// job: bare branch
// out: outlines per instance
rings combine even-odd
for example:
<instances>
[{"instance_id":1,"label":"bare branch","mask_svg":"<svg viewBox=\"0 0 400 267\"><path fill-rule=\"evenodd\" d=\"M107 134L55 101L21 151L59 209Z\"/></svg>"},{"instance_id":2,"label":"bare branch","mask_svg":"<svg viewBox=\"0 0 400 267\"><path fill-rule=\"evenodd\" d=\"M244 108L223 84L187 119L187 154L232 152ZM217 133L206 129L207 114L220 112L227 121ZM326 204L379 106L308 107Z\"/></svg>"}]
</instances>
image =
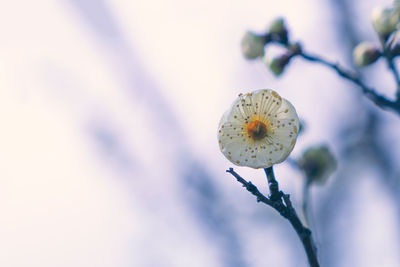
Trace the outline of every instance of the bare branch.
<instances>
[{"instance_id":1,"label":"bare branch","mask_svg":"<svg viewBox=\"0 0 400 267\"><path fill-rule=\"evenodd\" d=\"M273 208L280 213L280 215L287 219L290 223L296 232L302 243L306 253L309 263L311 267L319 267L318 259L317 258L315 244L312 238L311 231L306 227L303 224L300 220L290 200L290 196L286 194L279 190L279 185L275 178L272 167L264 169L267 175L270 191L271 196L269 198L263 195L250 181L248 182L233 170L233 167L226 171L231 174L250 192L257 197L257 201L265 204Z\"/></svg>"},{"instance_id":2,"label":"bare branch","mask_svg":"<svg viewBox=\"0 0 400 267\"><path fill-rule=\"evenodd\" d=\"M370 100L378 106L384 109L389 109L395 112L400 115L400 98L398 97L396 101L392 101L381 95L376 92L376 90L366 85L356 73L346 69L340 66L339 64L331 62L322 58L322 57L306 53L302 51L298 54L304 59L313 62L318 63L334 70L338 75L347 80L355 84L362 89L363 94Z\"/></svg>"}]
</instances>

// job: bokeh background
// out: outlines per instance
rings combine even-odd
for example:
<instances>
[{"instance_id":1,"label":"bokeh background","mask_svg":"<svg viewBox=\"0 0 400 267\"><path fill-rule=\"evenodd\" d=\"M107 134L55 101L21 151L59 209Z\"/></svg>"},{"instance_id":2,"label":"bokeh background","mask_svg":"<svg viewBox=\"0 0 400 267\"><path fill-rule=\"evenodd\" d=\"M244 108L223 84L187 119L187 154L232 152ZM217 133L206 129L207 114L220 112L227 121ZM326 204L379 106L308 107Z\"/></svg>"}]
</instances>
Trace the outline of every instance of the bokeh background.
<instances>
[{"instance_id":1,"label":"bokeh background","mask_svg":"<svg viewBox=\"0 0 400 267\"><path fill-rule=\"evenodd\" d=\"M221 115L239 93L262 88L272 88L291 101L306 124L306 130L299 138L291 157L296 158L310 145L328 144L338 159L339 168L326 184L311 188L313 229L322 266L400 267L400 166L400 118L393 113L380 110L361 96L359 90L330 71L298 59L294 60L280 79L275 78L261 62L247 62L240 53L240 40L246 29L263 32L273 18L285 16L292 38L301 40L306 49L351 67L351 50L361 40L377 41L370 22L372 7L392 2L373 0L244 1L124 0L48 0L28 1L0 1L0 266L9 267L92 267L170 267L308 266L302 246L290 225L273 210L260 204L224 171L232 166L219 151L216 139L216 128ZM287 162L276 166L275 173L282 189L291 195L296 208L300 207L303 176ZM384 63L380 62L362 72L366 80L389 98L394 96L394 82ZM264 193L268 192L263 171L237 167L236 171L257 185Z\"/></svg>"}]
</instances>

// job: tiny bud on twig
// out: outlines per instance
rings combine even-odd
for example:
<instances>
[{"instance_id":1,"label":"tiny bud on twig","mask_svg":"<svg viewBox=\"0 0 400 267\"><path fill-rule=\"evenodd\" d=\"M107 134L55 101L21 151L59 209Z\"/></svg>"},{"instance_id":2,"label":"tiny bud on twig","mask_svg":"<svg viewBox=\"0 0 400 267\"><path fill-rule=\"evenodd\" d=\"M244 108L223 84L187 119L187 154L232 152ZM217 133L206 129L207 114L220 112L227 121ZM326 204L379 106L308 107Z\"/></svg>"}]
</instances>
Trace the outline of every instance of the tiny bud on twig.
<instances>
[{"instance_id":1,"label":"tiny bud on twig","mask_svg":"<svg viewBox=\"0 0 400 267\"><path fill-rule=\"evenodd\" d=\"M371 18L373 26L375 30L378 34L382 40L386 41L390 34L396 30L396 27L399 21L400 15L399 10L391 7L377 7L373 10Z\"/></svg>"},{"instance_id":2,"label":"tiny bud on twig","mask_svg":"<svg viewBox=\"0 0 400 267\"><path fill-rule=\"evenodd\" d=\"M298 161L298 165L303 171L307 179L307 183L310 184L314 182L322 183L326 182L326 181L337 168L337 163L336 159L329 149L325 144L321 146L311 147L306 150Z\"/></svg>"},{"instance_id":3,"label":"tiny bud on twig","mask_svg":"<svg viewBox=\"0 0 400 267\"><path fill-rule=\"evenodd\" d=\"M241 41L241 45L242 53L246 59L256 59L264 56L264 47L266 43L265 37L254 33L249 31L247 31L243 37Z\"/></svg>"},{"instance_id":4,"label":"tiny bud on twig","mask_svg":"<svg viewBox=\"0 0 400 267\"><path fill-rule=\"evenodd\" d=\"M293 54L289 52L275 57L274 57L271 59L267 57L264 58L264 60L266 64L274 75L277 76L279 76L284 72L285 68L288 64L293 56Z\"/></svg>"},{"instance_id":5,"label":"tiny bud on twig","mask_svg":"<svg viewBox=\"0 0 400 267\"><path fill-rule=\"evenodd\" d=\"M271 24L268 31L271 36L271 39L276 42L284 44L287 44L288 42L288 31L283 18L276 18Z\"/></svg>"},{"instance_id":6,"label":"tiny bud on twig","mask_svg":"<svg viewBox=\"0 0 400 267\"><path fill-rule=\"evenodd\" d=\"M370 65L371 64L375 62L382 54L380 50L373 44L369 42L362 42L355 47L353 51L353 58L356 65L361 67Z\"/></svg>"}]
</instances>

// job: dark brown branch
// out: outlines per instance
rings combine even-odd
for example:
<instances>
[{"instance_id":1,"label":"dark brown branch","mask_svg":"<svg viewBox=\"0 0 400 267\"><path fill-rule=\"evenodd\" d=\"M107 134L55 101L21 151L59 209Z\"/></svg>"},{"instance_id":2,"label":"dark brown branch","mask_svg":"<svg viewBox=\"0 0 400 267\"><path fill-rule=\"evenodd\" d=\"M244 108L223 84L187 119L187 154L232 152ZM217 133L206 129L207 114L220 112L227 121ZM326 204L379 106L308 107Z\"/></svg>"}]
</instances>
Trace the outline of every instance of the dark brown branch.
<instances>
[{"instance_id":1,"label":"dark brown branch","mask_svg":"<svg viewBox=\"0 0 400 267\"><path fill-rule=\"evenodd\" d=\"M250 181L248 182L244 179L231 168L227 172L231 174L250 192L257 197L257 201L265 204L273 208L280 213L280 215L287 219L290 223L296 232L301 241L306 252L309 263L311 267L319 267L319 265L316 253L316 249L312 237L311 232L308 228L303 225L291 203L289 195L279 191L279 187L278 183L275 178L272 167L265 169L269 185L271 195L269 198L263 195Z\"/></svg>"},{"instance_id":2,"label":"dark brown branch","mask_svg":"<svg viewBox=\"0 0 400 267\"><path fill-rule=\"evenodd\" d=\"M387 58L388 67L391 71L395 80L397 88L397 96L399 99L400 87L400 78L396 65L394 63L393 58Z\"/></svg>"},{"instance_id":3,"label":"dark brown branch","mask_svg":"<svg viewBox=\"0 0 400 267\"><path fill-rule=\"evenodd\" d=\"M237 180L239 182L250 192L255 196L257 197L257 202L262 202L267 205L272 206L273 206L273 202L262 194L257 188L257 187L253 185L250 181L248 182L239 175L232 169L234 168L230 168L227 172L232 174Z\"/></svg>"},{"instance_id":4,"label":"dark brown branch","mask_svg":"<svg viewBox=\"0 0 400 267\"><path fill-rule=\"evenodd\" d=\"M345 79L346 79L361 88L364 95L375 104L383 109L386 109L394 111L400 116L400 76L395 65L393 61L393 56L386 52L387 49L384 49L384 55L387 59L389 68L392 72L394 76L397 86L396 100L392 101L384 96L377 93L375 89L371 87L364 83L357 73L350 70L344 68L337 63L328 61L320 56L311 54L304 52L299 42L295 43L289 42L287 38L282 39L279 35L275 36L271 36L271 34L267 33L264 37L266 46L269 43L273 43L284 46L288 49L291 54L291 58L299 56L306 60L320 64L333 70L340 76Z\"/></svg>"},{"instance_id":5,"label":"dark brown branch","mask_svg":"<svg viewBox=\"0 0 400 267\"><path fill-rule=\"evenodd\" d=\"M379 94L372 88L366 85L359 77L356 73L349 70L345 69L338 64L330 62L326 60L319 56L309 54L302 51L298 54L304 59L313 62L318 63L334 70L340 76L345 79L355 84L362 89L363 94L374 103L378 106L384 109L389 109L396 112L398 114L400 114L400 99L398 96L396 101L392 101L383 96Z\"/></svg>"},{"instance_id":6,"label":"dark brown branch","mask_svg":"<svg viewBox=\"0 0 400 267\"><path fill-rule=\"evenodd\" d=\"M278 183L275 178L272 168L265 168L264 170L266 174L270 191L271 197L270 195L270 199L275 200L279 200L282 196L282 192L279 191L279 187Z\"/></svg>"}]
</instances>

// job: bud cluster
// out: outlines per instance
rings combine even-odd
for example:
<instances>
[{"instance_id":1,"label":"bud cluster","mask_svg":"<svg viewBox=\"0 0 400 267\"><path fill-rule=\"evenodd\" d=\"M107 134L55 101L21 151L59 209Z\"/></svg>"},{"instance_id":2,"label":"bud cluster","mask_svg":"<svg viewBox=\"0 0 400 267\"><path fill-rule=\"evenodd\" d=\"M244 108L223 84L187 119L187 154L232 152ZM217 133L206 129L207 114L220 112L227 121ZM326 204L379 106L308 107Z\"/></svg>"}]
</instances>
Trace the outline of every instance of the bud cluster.
<instances>
[{"instance_id":1,"label":"bud cluster","mask_svg":"<svg viewBox=\"0 0 400 267\"><path fill-rule=\"evenodd\" d=\"M353 51L353 58L356 65L360 67L368 66L374 63L382 56L383 56L390 60L399 55L400 55L400 1L398 0L394 0L392 6L382 7L377 7L373 9L371 17L373 27L378 36L381 43L379 46L369 42L363 42L356 46Z\"/></svg>"},{"instance_id":2,"label":"bud cluster","mask_svg":"<svg viewBox=\"0 0 400 267\"><path fill-rule=\"evenodd\" d=\"M241 41L242 54L245 58L250 60L261 59L275 76L279 76L284 72L285 68L289 63L291 59L301 51L299 44L292 45L289 43L288 32L285 22L283 18L277 18L272 22L265 34L258 34L248 31L246 32ZM273 44L283 45L286 49L286 52L277 56L271 58L265 54L266 46Z\"/></svg>"}]
</instances>

